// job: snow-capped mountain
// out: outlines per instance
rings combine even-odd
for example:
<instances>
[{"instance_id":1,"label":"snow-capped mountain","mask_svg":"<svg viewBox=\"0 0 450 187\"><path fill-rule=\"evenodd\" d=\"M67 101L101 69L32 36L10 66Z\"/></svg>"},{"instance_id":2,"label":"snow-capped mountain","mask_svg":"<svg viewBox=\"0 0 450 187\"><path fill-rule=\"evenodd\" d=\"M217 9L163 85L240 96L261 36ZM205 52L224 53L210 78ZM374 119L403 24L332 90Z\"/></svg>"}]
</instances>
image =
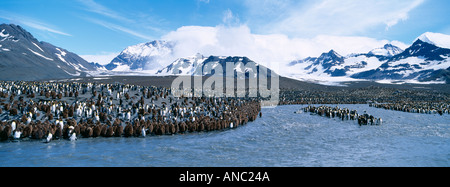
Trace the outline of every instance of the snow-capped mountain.
<instances>
[{"instance_id":1,"label":"snow-capped mountain","mask_svg":"<svg viewBox=\"0 0 450 187\"><path fill-rule=\"evenodd\" d=\"M208 58L200 54L197 54L194 56L184 58L180 58L176 60L168 66L158 71L157 74L164 75L197 75L201 74L201 67L202 63Z\"/></svg>"},{"instance_id":2,"label":"snow-capped mountain","mask_svg":"<svg viewBox=\"0 0 450 187\"><path fill-rule=\"evenodd\" d=\"M323 53L319 58L309 57L305 59L291 62L289 65L293 71L290 75L291 77L311 79L346 80L362 79L369 80L409 80L423 82L433 81L450 83L450 49L441 47L450 44L445 42L446 35L425 33L414 42L411 46L404 50L402 50L394 45L388 44L381 48L377 48L364 54L353 54L343 57L332 50L327 53Z\"/></svg>"},{"instance_id":3,"label":"snow-capped mountain","mask_svg":"<svg viewBox=\"0 0 450 187\"><path fill-rule=\"evenodd\" d=\"M405 80L432 81L443 81L450 82L450 77L439 77L436 75L444 73L441 71L446 71L450 66L450 49L437 47L436 45L417 39L414 44L401 53L390 58L377 68L352 75L352 78L377 80L384 79Z\"/></svg>"},{"instance_id":4,"label":"snow-capped mountain","mask_svg":"<svg viewBox=\"0 0 450 187\"><path fill-rule=\"evenodd\" d=\"M445 48L450 49L450 35L447 35L438 33L426 32L417 38L416 40L418 39L424 42L426 42L442 48Z\"/></svg>"},{"instance_id":5,"label":"snow-capped mountain","mask_svg":"<svg viewBox=\"0 0 450 187\"><path fill-rule=\"evenodd\" d=\"M290 65L295 67L299 67L303 70L302 74L319 74L323 73L328 74L332 76L344 76L345 74L346 73L339 70L331 69L334 67L339 66L344 63L345 58L333 50L332 50L327 53L322 53L320 57L309 57L303 60L295 61L290 63Z\"/></svg>"},{"instance_id":6,"label":"snow-capped mountain","mask_svg":"<svg viewBox=\"0 0 450 187\"><path fill-rule=\"evenodd\" d=\"M151 42L145 43L140 44L128 47L124 50L115 58L108 64L104 66L107 70L116 71L128 71L151 70L158 70L164 67L159 63L162 59L166 58L171 54L173 49L173 45L171 42L161 41L156 40Z\"/></svg>"},{"instance_id":7,"label":"snow-capped mountain","mask_svg":"<svg viewBox=\"0 0 450 187\"><path fill-rule=\"evenodd\" d=\"M233 64L234 77L240 78L256 78L260 72L261 65L260 65L246 57L230 56L212 56L206 57L200 54L190 57L184 58L180 58L176 60L168 66L158 71L156 75L179 75L202 76L208 76L212 75L225 76L229 76L226 74L227 64ZM262 72L260 73L264 73L263 76L269 76L274 72L267 68L267 72ZM220 65L222 68L222 72L215 72L213 69Z\"/></svg>"},{"instance_id":8,"label":"snow-capped mountain","mask_svg":"<svg viewBox=\"0 0 450 187\"><path fill-rule=\"evenodd\" d=\"M20 26L11 24L0 24L0 80L35 80L59 78L67 78L86 75L86 72L96 70L96 68L77 55L64 49L45 42L40 42Z\"/></svg>"},{"instance_id":9,"label":"snow-capped mountain","mask_svg":"<svg viewBox=\"0 0 450 187\"><path fill-rule=\"evenodd\" d=\"M377 48L370 51L368 54L378 56L385 56L389 57L394 56L403 52L403 50L396 46L390 44L386 44L385 46L381 48Z\"/></svg>"}]
</instances>

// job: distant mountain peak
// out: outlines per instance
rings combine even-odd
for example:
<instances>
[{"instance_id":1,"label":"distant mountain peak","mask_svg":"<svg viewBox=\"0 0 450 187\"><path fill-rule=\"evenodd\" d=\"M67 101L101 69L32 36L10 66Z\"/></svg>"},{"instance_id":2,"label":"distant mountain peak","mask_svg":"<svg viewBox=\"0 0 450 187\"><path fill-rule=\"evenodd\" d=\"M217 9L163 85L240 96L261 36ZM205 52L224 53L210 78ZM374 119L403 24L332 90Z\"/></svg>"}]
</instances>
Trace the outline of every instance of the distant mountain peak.
<instances>
[{"instance_id":1,"label":"distant mountain peak","mask_svg":"<svg viewBox=\"0 0 450 187\"><path fill-rule=\"evenodd\" d=\"M326 55L336 57L341 58L342 56L332 49L327 53L323 53L322 55Z\"/></svg>"},{"instance_id":2,"label":"distant mountain peak","mask_svg":"<svg viewBox=\"0 0 450 187\"><path fill-rule=\"evenodd\" d=\"M161 59L165 58L172 53L174 44L171 42L159 40L155 40L147 43L143 43L131 46L128 47L124 50L115 58L108 64L104 67L108 70L117 71L149 70L157 70L162 67L159 63Z\"/></svg>"},{"instance_id":3,"label":"distant mountain peak","mask_svg":"<svg viewBox=\"0 0 450 187\"><path fill-rule=\"evenodd\" d=\"M383 47L374 49L369 52L368 54L374 55L383 56L389 57L394 56L403 52L403 50L398 47L391 44L385 44Z\"/></svg>"},{"instance_id":4,"label":"distant mountain peak","mask_svg":"<svg viewBox=\"0 0 450 187\"><path fill-rule=\"evenodd\" d=\"M252 76L252 74L255 79L260 73L262 73L262 76L268 76L272 74L272 73L277 74L271 70L267 72L260 72L261 65L244 56L212 56L206 57L198 53L194 56L184 58L180 58L176 60L168 66L158 71L157 74L164 75L178 75L201 76L209 76L213 74L221 76L234 76L238 78L248 78ZM237 74L227 75L226 67L230 62L232 66L233 64L233 69ZM215 72L215 67L219 66L222 67L222 72Z\"/></svg>"},{"instance_id":5,"label":"distant mountain peak","mask_svg":"<svg viewBox=\"0 0 450 187\"><path fill-rule=\"evenodd\" d=\"M160 40L155 40L147 43L143 43L127 47L122 53L125 53L129 55L144 56L153 56L160 55L154 50L157 49L167 47L172 47L171 43L169 42L164 41Z\"/></svg>"},{"instance_id":6,"label":"distant mountain peak","mask_svg":"<svg viewBox=\"0 0 450 187\"><path fill-rule=\"evenodd\" d=\"M336 64L334 63L338 62L338 63L343 61L344 57L342 56L332 49L327 53L322 53L320 57L318 59L320 60L317 62L325 64L330 63Z\"/></svg>"},{"instance_id":7,"label":"distant mountain peak","mask_svg":"<svg viewBox=\"0 0 450 187\"><path fill-rule=\"evenodd\" d=\"M427 32L417 38L416 41L419 40L439 47L444 48L450 49L450 35L443 34L439 33Z\"/></svg>"}]
</instances>

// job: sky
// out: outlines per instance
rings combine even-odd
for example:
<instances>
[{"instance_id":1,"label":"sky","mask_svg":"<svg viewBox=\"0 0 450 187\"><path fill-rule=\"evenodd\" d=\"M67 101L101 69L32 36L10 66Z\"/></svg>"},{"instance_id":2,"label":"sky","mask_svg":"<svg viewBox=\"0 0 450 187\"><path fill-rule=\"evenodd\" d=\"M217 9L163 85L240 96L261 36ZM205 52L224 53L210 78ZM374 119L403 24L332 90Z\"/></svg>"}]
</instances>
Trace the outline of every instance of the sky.
<instances>
[{"instance_id":1,"label":"sky","mask_svg":"<svg viewBox=\"0 0 450 187\"><path fill-rule=\"evenodd\" d=\"M158 40L168 40L177 42L174 58L190 56L200 53L207 55L232 55L247 56L254 60L263 64L280 62L285 63L300 58L319 55L332 49L343 55L358 52L367 52L371 49L391 43L404 49L423 33L432 32L450 34L450 1L444 0L271 0L110 0L2 0L0 8L0 22L21 25L39 40L48 42L78 54L89 61L95 61L106 64L128 46ZM168 59L168 63L175 59Z\"/></svg>"}]
</instances>

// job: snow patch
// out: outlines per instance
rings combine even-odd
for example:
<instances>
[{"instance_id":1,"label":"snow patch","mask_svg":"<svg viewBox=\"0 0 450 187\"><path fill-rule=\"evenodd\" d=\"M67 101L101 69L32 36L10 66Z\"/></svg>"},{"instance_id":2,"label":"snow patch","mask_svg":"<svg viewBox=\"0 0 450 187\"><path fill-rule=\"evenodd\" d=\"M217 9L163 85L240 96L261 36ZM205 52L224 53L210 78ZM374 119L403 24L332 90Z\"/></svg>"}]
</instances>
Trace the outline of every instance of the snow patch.
<instances>
[{"instance_id":1,"label":"snow patch","mask_svg":"<svg viewBox=\"0 0 450 187\"><path fill-rule=\"evenodd\" d=\"M29 48L27 48L27 49L36 55L41 57L45 59L51 61L55 61L51 58L49 58L39 53L34 51Z\"/></svg>"},{"instance_id":2,"label":"snow patch","mask_svg":"<svg viewBox=\"0 0 450 187\"><path fill-rule=\"evenodd\" d=\"M105 80L112 79L107 77L103 77L101 78L93 78L93 80Z\"/></svg>"},{"instance_id":3,"label":"snow patch","mask_svg":"<svg viewBox=\"0 0 450 187\"><path fill-rule=\"evenodd\" d=\"M10 36L9 35L8 33L4 34L5 29L1 29L3 30L0 32L0 37L6 38ZM2 41L3 41L3 40L2 39Z\"/></svg>"},{"instance_id":4,"label":"snow patch","mask_svg":"<svg viewBox=\"0 0 450 187\"><path fill-rule=\"evenodd\" d=\"M55 56L56 54L58 58L62 61L66 63L68 62L60 55L62 54L55 53Z\"/></svg>"},{"instance_id":5,"label":"snow patch","mask_svg":"<svg viewBox=\"0 0 450 187\"><path fill-rule=\"evenodd\" d=\"M130 71L130 69L131 71L130 66L126 65L123 65L119 63L114 63L117 67L114 69L110 71L117 72L126 71Z\"/></svg>"},{"instance_id":6,"label":"snow patch","mask_svg":"<svg viewBox=\"0 0 450 187\"><path fill-rule=\"evenodd\" d=\"M444 81L433 81L421 82L417 80L398 80L386 79L382 79L384 80L380 80L374 81L381 84L395 84L399 85L406 84L420 84L424 85L435 84L446 84L446 82Z\"/></svg>"},{"instance_id":7,"label":"snow patch","mask_svg":"<svg viewBox=\"0 0 450 187\"><path fill-rule=\"evenodd\" d=\"M32 42L33 45L37 47L37 48L43 52L45 51L36 44L37 43Z\"/></svg>"},{"instance_id":8,"label":"snow patch","mask_svg":"<svg viewBox=\"0 0 450 187\"><path fill-rule=\"evenodd\" d=\"M58 48L56 48L60 53L62 56L65 56L67 53Z\"/></svg>"}]
</instances>

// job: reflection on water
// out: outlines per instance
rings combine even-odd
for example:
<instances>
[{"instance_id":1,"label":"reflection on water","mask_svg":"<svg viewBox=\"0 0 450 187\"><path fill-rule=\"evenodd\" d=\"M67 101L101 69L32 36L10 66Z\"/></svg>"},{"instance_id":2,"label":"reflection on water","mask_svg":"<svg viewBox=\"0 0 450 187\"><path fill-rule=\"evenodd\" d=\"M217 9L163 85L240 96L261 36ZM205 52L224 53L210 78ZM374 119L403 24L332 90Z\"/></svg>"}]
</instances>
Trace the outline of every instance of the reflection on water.
<instances>
[{"instance_id":1,"label":"reflection on water","mask_svg":"<svg viewBox=\"0 0 450 187\"><path fill-rule=\"evenodd\" d=\"M351 109L355 109L361 112L365 110L372 115L382 117L384 122L382 126L358 126L356 121L344 121L311 115L307 113L299 114L293 113L304 106L297 105L262 109L263 117L254 122L239 128L225 131L169 136L155 136L144 138L102 138L80 139L75 142L63 140L51 142L47 144L36 141L22 142L0 143L0 166L446 166L450 166L450 115L443 116L400 112L371 108L366 105L339 105Z\"/></svg>"}]
</instances>

